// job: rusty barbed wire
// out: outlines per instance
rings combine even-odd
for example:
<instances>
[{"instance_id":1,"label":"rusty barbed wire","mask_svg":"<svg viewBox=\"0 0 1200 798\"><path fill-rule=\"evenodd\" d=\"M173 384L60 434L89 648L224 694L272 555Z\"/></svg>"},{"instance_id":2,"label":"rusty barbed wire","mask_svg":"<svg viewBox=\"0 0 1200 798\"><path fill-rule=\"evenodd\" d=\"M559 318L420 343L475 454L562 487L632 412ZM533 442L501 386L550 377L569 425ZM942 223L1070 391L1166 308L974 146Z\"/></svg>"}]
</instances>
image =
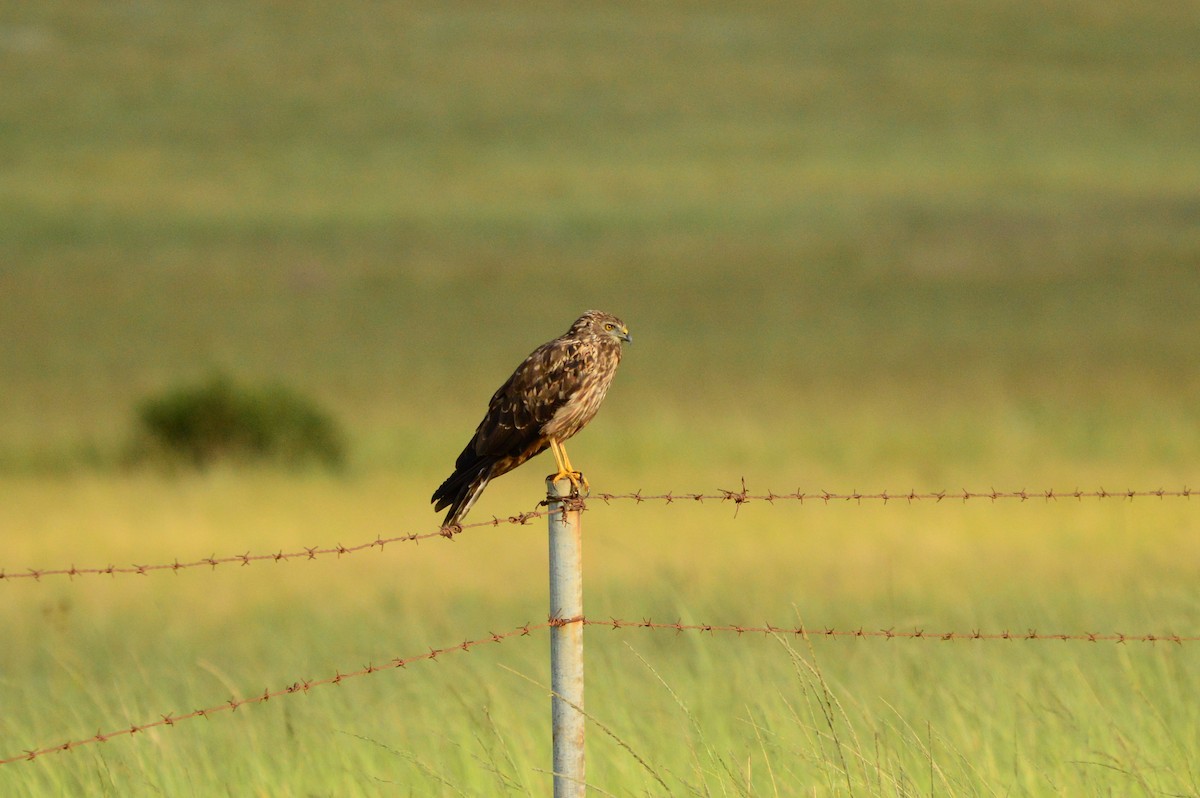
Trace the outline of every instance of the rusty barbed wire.
<instances>
[{"instance_id":1,"label":"rusty barbed wire","mask_svg":"<svg viewBox=\"0 0 1200 798\"><path fill-rule=\"evenodd\" d=\"M50 754L70 751L89 744L106 742L117 737L132 736L153 728L174 727L177 723L226 711L232 712L243 706L264 703L274 698L308 692L313 688L339 684L346 680L389 670L400 669L419 661L436 659L444 654L469 650L490 642L498 643L514 637L527 636L543 629L577 623L614 630L633 629L660 631L734 634L740 638L746 635L784 635L809 638L836 638L941 641L1057 641L1129 643L1170 643L1178 645L1200 642L1200 635L1183 635L1172 633L1154 633L1132 634L1117 632L1046 633L1035 630L986 632L977 629L967 632L941 631L931 632L920 628L904 631L892 629L841 629L819 626L756 625L661 622L647 618L632 620L614 618L604 619L578 616L565 619L552 617L541 623L527 623L502 633L496 633L403 658L396 658L382 665L368 664L356 670L343 672L339 669L333 676L315 680L298 680L287 686L245 698L231 698L224 702L183 714L168 713L155 720L44 747L24 750L21 754L0 758L0 766L22 761L31 761Z\"/></svg>"},{"instance_id":2,"label":"rusty barbed wire","mask_svg":"<svg viewBox=\"0 0 1200 798\"><path fill-rule=\"evenodd\" d=\"M601 619L579 616L565 619L549 618L549 626L562 626L574 623L614 629L641 629L659 631L723 633L773 635L777 634L814 638L869 638L941 641L983 640L1032 641L1062 641L1132 643L1171 643L1178 644L1200 642L1200 635L1101 633L1090 632L1074 633L1043 633L1031 628L1021 633L1005 630L998 632L985 632L978 630L967 632L932 632L919 628L908 631L889 629L869 630L861 627L854 629L837 629L829 627L716 624L706 624L675 622L657 622L647 618L641 620Z\"/></svg>"},{"instance_id":3,"label":"rusty barbed wire","mask_svg":"<svg viewBox=\"0 0 1200 798\"><path fill-rule=\"evenodd\" d=\"M549 510L542 507L543 503L533 510L502 518L494 515L491 520L439 528L436 532L413 533L388 537L377 536L374 540L350 546L345 545L304 547L284 552L268 553L215 556L182 562L178 558L169 563L145 564L134 564L127 566L86 567L30 568L15 572L0 567L0 582L24 579L38 581L43 578L65 576L73 579L78 576L90 576L147 575L152 572L163 571L177 572L188 569L203 567L215 568L224 565L238 564L245 566L255 562L284 562L292 560L313 560L323 556L335 555L339 557L371 549L383 550L390 543L417 542L428 539L441 538L452 540L465 530L483 527L497 527L503 524L523 525L548 514Z\"/></svg>"},{"instance_id":4,"label":"rusty barbed wire","mask_svg":"<svg viewBox=\"0 0 1200 798\"><path fill-rule=\"evenodd\" d=\"M1102 487L1094 490L1059 490L1055 489L1035 490L1024 489L1003 491L994 489L981 490L897 491L861 492L856 489L848 492L806 491L799 489L789 493L779 493L769 490L764 493L751 493L742 477L740 490L720 489L715 493L669 491L665 493L649 494L641 490L619 494L609 493L595 493L590 497L607 503L627 500L640 504L645 502L660 501L667 505L691 501L701 503L706 501L731 502L738 506L754 501L773 503L777 501L820 502L826 504L870 501L915 503L920 502L940 503L949 500L964 502L972 500L1018 500L1022 502L1039 499L1048 502L1064 499L1115 499L1132 500L1136 498L1177 498L1190 499L1194 492L1187 486L1177 489L1143 489L1109 490Z\"/></svg>"},{"instance_id":5,"label":"rusty barbed wire","mask_svg":"<svg viewBox=\"0 0 1200 798\"><path fill-rule=\"evenodd\" d=\"M1063 499L1118 499L1131 501L1136 498L1191 498L1194 491L1186 486L1179 489L1127 490L1096 489L983 491L957 490L891 492L886 490L878 492L795 491L790 493L751 493L742 477L740 490L720 489L715 493L669 491L652 495L641 490L623 493L596 493L583 497L572 496L565 499L569 506L586 509L586 500L593 499L609 504L616 501L632 501L637 504L660 501L667 505L691 501L701 503L708 501L735 504L735 513L742 505L757 501L773 504L778 501L835 503L892 502L930 502L983 500L1056 501ZM310 560L329 555L341 556L376 548L382 551L387 544L437 538L453 539L467 529L509 524L524 525L549 513L547 500L542 500L535 509L502 518L498 516L486 521L440 528L436 531L384 537L350 546L303 547L286 552L216 556L181 562L177 559L169 563L133 564L129 566L34 568L12 571L0 567L0 582L24 579L38 581L45 577L144 575L157 571L177 572L186 569L234 564L247 565L253 562L270 561Z\"/></svg>"},{"instance_id":6,"label":"rusty barbed wire","mask_svg":"<svg viewBox=\"0 0 1200 798\"><path fill-rule=\"evenodd\" d=\"M447 653L466 651L490 642L498 643L510 638L530 635L534 632L550 627L548 622L538 624L528 623L503 633L492 633L487 636L440 648L433 648L424 653L403 658L397 658L378 666L370 664L349 672L336 671L334 676L313 680L300 680L277 690L266 689L260 694L241 699L231 698L225 702L179 715L172 713L161 715L160 719L107 732L98 731L95 735L40 748L27 749L21 754L0 758L0 766L22 761L31 761L49 754L65 752L90 744L106 742L117 737L130 736L158 727L174 727L177 723L196 718L205 718L224 711L232 712L243 706L264 703L273 698L307 692L314 688L339 684L343 681L388 670L401 669L412 663L424 660L433 660Z\"/></svg>"}]
</instances>

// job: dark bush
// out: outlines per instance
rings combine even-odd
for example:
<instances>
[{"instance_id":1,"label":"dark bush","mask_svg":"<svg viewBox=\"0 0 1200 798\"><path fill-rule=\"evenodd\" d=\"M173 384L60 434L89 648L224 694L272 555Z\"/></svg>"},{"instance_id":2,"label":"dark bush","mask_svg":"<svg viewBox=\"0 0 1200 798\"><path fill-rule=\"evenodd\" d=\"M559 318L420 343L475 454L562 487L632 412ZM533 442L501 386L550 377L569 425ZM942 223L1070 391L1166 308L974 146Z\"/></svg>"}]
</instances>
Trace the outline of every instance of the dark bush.
<instances>
[{"instance_id":1,"label":"dark bush","mask_svg":"<svg viewBox=\"0 0 1200 798\"><path fill-rule=\"evenodd\" d=\"M236 384L225 376L214 376L204 383L174 389L144 401L138 406L139 442L135 449L143 455L202 468L221 460L240 462L273 462L293 466L314 462L336 469L344 463L346 446L343 433L331 416L310 400L281 385L250 387Z\"/></svg>"}]
</instances>

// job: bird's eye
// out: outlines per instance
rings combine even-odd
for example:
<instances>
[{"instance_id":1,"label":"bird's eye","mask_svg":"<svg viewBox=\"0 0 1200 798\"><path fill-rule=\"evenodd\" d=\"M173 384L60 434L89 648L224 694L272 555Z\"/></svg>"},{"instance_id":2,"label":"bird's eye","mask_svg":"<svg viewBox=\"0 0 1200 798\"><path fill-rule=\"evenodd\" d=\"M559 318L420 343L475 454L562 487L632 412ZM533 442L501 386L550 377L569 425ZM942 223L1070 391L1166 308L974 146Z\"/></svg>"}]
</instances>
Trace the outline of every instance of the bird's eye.
<instances>
[{"instance_id":1,"label":"bird's eye","mask_svg":"<svg viewBox=\"0 0 1200 798\"><path fill-rule=\"evenodd\" d=\"M605 323L604 327L606 331L612 331L615 329L615 325L612 323Z\"/></svg>"}]
</instances>

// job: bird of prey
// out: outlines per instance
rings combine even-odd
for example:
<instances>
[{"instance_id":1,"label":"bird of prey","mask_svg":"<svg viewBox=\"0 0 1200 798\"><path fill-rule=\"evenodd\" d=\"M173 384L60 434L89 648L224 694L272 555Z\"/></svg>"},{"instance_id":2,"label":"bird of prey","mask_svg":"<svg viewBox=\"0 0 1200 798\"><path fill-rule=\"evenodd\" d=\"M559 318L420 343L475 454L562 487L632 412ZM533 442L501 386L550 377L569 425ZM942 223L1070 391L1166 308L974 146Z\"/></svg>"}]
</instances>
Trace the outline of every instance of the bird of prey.
<instances>
[{"instance_id":1,"label":"bird of prey","mask_svg":"<svg viewBox=\"0 0 1200 798\"><path fill-rule=\"evenodd\" d=\"M449 507L443 526L458 526L491 479L503 475L550 447L558 468L554 480L568 479L576 491L589 488L586 478L571 465L562 443L585 427L595 415L613 379L622 354L622 342L632 342L626 323L608 313L590 309L578 318L565 334L535 349L492 396L487 411L474 434L457 459L454 472L436 489L431 500L436 511Z\"/></svg>"}]
</instances>

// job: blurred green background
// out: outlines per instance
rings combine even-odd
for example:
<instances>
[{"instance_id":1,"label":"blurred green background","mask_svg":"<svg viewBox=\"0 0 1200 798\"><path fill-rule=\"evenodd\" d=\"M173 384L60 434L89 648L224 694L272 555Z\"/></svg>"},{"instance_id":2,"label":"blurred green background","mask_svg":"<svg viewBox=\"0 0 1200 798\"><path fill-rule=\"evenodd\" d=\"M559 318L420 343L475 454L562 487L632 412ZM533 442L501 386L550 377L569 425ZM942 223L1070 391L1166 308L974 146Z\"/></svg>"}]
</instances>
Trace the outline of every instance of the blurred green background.
<instances>
[{"instance_id":1,"label":"blurred green background","mask_svg":"<svg viewBox=\"0 0 1200 798\"><path fill-rule=\"evenodd\" d=\"M583 8L533 3L498 9L483 4L47 3L9 6L0 35L0 146L4 176L0 189L0 450L5 467L107 454L125 434L137 398L213 369L285 381L319 396L351 429L362 466L428 466L446 461L512 365L590 306L625 316L637 340L593 439L622 437L603 457L654 461L698 444L734 469L754 467L754 447L767 447L771 471L792 480L794 459L832 451L880 423L940 438L964 407L971 426L1000 411L1038 453L1069 445L1120 460L1139 440L1181 463L1197 455L1200 214L1200 22L1192 3L1147 10L1120 3L931 3L917 13L906 3L608 5ZM1000 446L1001 431L958 429L947 450L905 452L928 469L978 436ZM1089 418L1115 422L1105 436L1090 436ZM672 440L643 453L655 437L665 426ZM755 446L726 454L732 438Z\"/></svg>"},{"instance_id":2,"label":"blurred green background","mask_svg":"<svg viewBox=\"0 0 1200 798\"><path fill-rule=\"evenodd\" d=\"M529 351L593 306L622 316L635 337L602 413L570 446L597 491L768 490L1175 488L1196 480L1200 429L1200 4L1181 3L837 0L827 3L83 2L0 3L0 524L6 569L160 561L361 541L435 527L427 499L478 421L491 393ZM1185 696L1200 667L1190 648L1137 653L935 653L893 642L855 655L824 640L808 652L674 644L664 637L636 656L616 642L589 650L590 707L678 793L711 794L1195 794L1196 707ZM823 624L1196 633L1197 534L1191 503L847 509L745 506L738 512L596 506L589 518L589 610L607 618L658 613L706 622ZM524 529L502 539L480 536L355 564L121 581L6 584L3 755L275 686L513 626L544 614L544 540ZM321 700L321 711L269 707L0 773L5 794L373 795L383 783L412 794L540 794L547 785L543 694L501 667L544 678L541 649L380 676ZM214 373L291 386L326 406L349 432L349 467L340 475L233 468L187 476L124 469L123 458L141 399ZM617 794L654 794L660 784L600 733L590 743L596 784ZM540 460L490 487L469 521L529 509L542 492Z\"/></svg>"}]
</instances>

